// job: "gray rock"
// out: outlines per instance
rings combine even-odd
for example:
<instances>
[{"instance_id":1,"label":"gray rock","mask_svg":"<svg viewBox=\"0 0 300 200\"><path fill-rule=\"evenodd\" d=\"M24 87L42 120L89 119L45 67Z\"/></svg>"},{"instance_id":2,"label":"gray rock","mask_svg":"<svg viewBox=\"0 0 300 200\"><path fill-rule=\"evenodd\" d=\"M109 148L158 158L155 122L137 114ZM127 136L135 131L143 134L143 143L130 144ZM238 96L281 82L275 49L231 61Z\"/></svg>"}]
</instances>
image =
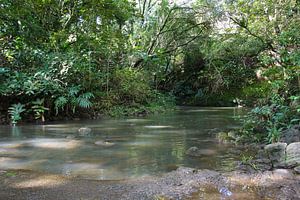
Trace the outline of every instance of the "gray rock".
<instances>
[{"instance_id":1,"label":"gray rock","mask_svg":"<svg viewBox=\"0 0 300 200\"><path fill-rule=\"evenodd\" d=\"M261 159L267 158L268 156L266 151L262 149L258 150L258 151L256 155L256 158Z\"/></svg>"},{"instance_id":2,"label":"gray rock","mask_svg":"<svg viewBox=\"0 0 300 200\"><path fill-rule=\"evenodd\" d=\"M275 144L270 144L265 146L265 148L264 148L271 162L273 167L277 167L281 165L285 162L286 154L286 150L287 144L285 143L273 143Z\"/></svg>"},{"instance_id":3,"label":"gray rock","mask_svg":"<svg viewBox=\"0 0 300 200\"><path fill-rule=\"evenodd\" d=\"M276 179L277 177L281 179L287 178L285 179L292 178L293 176L293 175L291 171L292 170L282 169L276 169L272 171L272 173Z\"/></svg>"},{"instance_id":4,"label":"gray rock","mask_svg":"<svg viewBox=\"0 0 300 200\"><path fill-rule=\"evenodd\" d=\"M296 125L291 128L282 132L282 137L281 135L280 141L288 144L296 142L300 142L300 126L298 125Z\"/></svg>"},{"instance_id":5,"label":"gray rock","mask_svg":"<svg viewBox=\"0 0 300 200\"><path fill-rule=\"evenodd\" d=\"M300 174L300 166L294 168L294 172L297 174Z\"/></svg>"},{"instance_id":6,"label":"gray rock","mask_svg":"<svg viewBox=\"0 0 300 200\"><path fill-rule=\"evenodd\" d=\"M262 158L261 159L257 159L253 161L256 163L270 164L271 163L270 159Z\"/></svg>"},{"instance_id":7,"label":"gray rock","mask_svg":"<svg viewBox=\"0 0 300 200\"><path fill-rule=\"evenodd\" d=\"M65 138L69 139L73 139L76 138L75 135L69 135Z\"/></svg>"},{"instance_id":8,"label":"gray rock","mask_svg":"<svg viewBox=\"0 0 300 200\"><path fill-rule=\"evenodd\" d=\"M86 127L82 127L78 129L79 135L84 136L86 136L90 134L91 132L91 128Z\"/></svg>"},{"instance_id":9,"label":"gray rock","mask_svg":"<svg viewBox=\"0 0 300 200\"><path fill-rule=\"evenodd\" d=\"M186 152L187 155L194 156L199 156L199 149L196 147L190 147Z\"/></svg>"},{"instance_id":10,"label":"gray rock","mask_svg":"<svg viewBox=\"0 0 300 200\"><path fill-rule=\"evenodd\" d=\"M296 165L294 164L300 165L300 142L295 142L297 143L292 143L287 146L286 151L286 161L287 165Z\"/></svg>"}]
</instances>

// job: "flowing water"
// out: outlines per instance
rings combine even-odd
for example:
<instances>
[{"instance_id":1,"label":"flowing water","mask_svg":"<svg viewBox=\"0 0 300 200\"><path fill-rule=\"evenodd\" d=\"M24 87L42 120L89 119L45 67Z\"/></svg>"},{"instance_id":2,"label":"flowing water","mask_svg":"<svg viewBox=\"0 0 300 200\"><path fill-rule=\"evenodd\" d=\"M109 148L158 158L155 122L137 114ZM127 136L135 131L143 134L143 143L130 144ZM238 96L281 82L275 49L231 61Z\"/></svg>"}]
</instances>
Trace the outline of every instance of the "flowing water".
<instances>
[{"instance_id":1,"label":"flowing water","mask_svg":"<svg viewBox=\"0 0 300 200\"><path fill-rule=\"evenodd\" d=\"M225 129L239 127L239 120L235 119L244 112L239 108L181 108L171 113L137 118L91 120L53 123L45 125L0 126L0 169L24 169L75 176L92 179L105 180L117 180L152 175L157 175L174 170L180 166L227 171L232 169L235 161L240 159L235 153L235 147L228 144L219 143L213 135L208 133L210 129L216 128ZM185 154L186 150L195 145L204 152L202 157L191 157ZM78 134L79 127L90 127L92 130L91 134L84 136Z\"/></svg>"}]
</instances>

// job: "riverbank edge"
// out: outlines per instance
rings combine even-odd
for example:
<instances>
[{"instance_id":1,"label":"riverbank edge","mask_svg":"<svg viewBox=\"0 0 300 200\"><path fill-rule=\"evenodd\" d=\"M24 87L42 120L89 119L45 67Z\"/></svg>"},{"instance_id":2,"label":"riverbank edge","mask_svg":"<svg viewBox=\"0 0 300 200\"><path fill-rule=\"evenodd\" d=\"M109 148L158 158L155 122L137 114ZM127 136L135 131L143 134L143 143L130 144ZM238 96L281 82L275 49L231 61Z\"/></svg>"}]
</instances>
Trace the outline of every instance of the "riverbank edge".
<instances>
[{"instance_id":1,"label":"riverbank edge","mask_svg":"<svg viewBox=\"0 0 300 200\"><path fill-rule=\"evenodd\" d=\"M51 200L68 199L118 199L131 200L137 199L141 200L160 199L187 199L191 200L204 198L205 199L219 199L222 197L227 197L241 199L297 199L300 195L300 175L293 174L291 170L282 169L270 170L252 173L247 173L240 171L227 172L223 173L211 170L187 168L181 167L176 170L167 173L160 177L144 177L130 180L112 181L89 180L72 177L27 171L17 170L11 171L6 171L0 170L0 197L7 200L14 199L22 200L23 199L47 199Z\"/></svg>"}]
</instances>

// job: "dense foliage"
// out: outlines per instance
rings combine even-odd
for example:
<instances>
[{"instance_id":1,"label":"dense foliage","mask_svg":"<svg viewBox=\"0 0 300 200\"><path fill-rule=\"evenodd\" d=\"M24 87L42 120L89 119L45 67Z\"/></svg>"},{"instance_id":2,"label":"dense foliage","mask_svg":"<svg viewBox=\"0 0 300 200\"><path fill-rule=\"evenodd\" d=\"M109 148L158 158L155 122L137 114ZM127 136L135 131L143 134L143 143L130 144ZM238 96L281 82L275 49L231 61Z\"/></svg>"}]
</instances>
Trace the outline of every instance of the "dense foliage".
<instances>
[{"instance_id":1,"label":"dense foliage","mask_svg":"<svg viewBox=\"0 0 300 200\"><path fill-rule=\"evenodd\" d=\"M256 140L272 142L278 140L280 131L299 122L300 50L300 3L296 0L281 1L269 0L253 0L211 1L196 0L186 4L180 1L158 0L102 0L98 1L66 0L1 0L0 8L0 112L14 124L22 118L45 120L54 116L70 116L87 111L90 115L105 114L116 116L137 114L142 115L163 110L173 105L174 97L178 104L197 105L243 105L256 106L247 119L242 134L247 136L255 133Z\"/></svg>"}]
</instances>

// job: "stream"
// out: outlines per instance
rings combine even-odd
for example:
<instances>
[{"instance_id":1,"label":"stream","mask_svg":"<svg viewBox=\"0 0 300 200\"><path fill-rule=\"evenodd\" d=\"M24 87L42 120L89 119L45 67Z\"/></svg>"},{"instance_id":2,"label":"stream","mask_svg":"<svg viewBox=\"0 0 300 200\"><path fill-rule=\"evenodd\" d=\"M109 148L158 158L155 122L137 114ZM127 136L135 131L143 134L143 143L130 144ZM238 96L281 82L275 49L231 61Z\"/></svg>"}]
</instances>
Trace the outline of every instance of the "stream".
<instances>
[{"instance_id":1,"label":"stream","mask_svg":"<svg viewBox=\"0 0 300 200\"><path fill-rule=\"evenodd\" d=\"M235 161L240 160L240 156L236 153L233 145L218 142L214 135L209 134L209 130L216 128L224 129L237 128L240 122L237 118L245 112L240 108L219 108L180 107L175 111L165 114L160 114L139 118L106 119L96 120L65 121L43 125L30 124L15 126L0 126L0 169L9 170L28 170L73 176L83 178L99 180L120 180L151 176L158 176L181 167L190 167L200 169L208 169L222 172L231 171L235 165ZM186 150L194 145L204 152L202 157L192 157L185 154ZM80 135L77 130L82 127L89 127L93 131L88 135ZM103 143L108 145L98 145Z\"/></svg>"}]
</instances>

